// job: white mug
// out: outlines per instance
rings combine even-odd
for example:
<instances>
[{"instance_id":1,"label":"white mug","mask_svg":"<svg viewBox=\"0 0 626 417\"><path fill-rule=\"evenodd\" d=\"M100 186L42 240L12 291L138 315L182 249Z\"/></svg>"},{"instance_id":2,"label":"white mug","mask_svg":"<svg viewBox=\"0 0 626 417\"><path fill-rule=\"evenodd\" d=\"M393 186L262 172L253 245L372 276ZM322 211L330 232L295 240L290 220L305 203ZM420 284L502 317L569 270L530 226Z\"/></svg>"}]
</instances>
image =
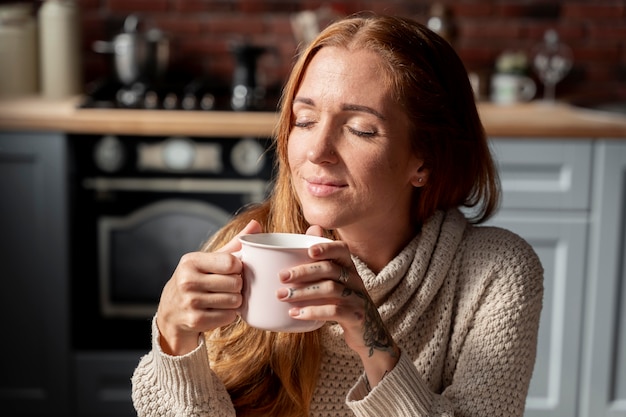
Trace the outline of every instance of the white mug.
<instances>
[{"instance_id":1,"label":"white mug","mask_svg":"<svg viewBox=\"0 0 626 417\"><path fill-rule=\"evenodd\" d=\"M251 326L259 329L280 332L306 332L318 329L323 325L325 321L305 320L298 320L290 317L289 310L293 307L299 307L299 303L282 301L278 299L276 293L279 288L291 286L281 282L278 274L282 270L306 263L312 262L307 253L309 247L317 243L332 242L329 239L311 235L284 233L259 233L240 236L239 240L242 244L242 249L234 254L242 260L243 266L243 285L242 292L243 300L240 312L242 319Z\"/></svg>"},{"instance_id":2,"label":"white mug","mask_svg":"<svg viewBox=\"0 0 626 417\"><path fill-rule=\"evenodd\" d=\"M513 74L496 74L492 77L491 84L491 99L494 103L501 104L511 104L519 102L525 102L529 101L535 96L536 90L536 84L532 79L526 76Z\"/></svg>"}]
</instances>

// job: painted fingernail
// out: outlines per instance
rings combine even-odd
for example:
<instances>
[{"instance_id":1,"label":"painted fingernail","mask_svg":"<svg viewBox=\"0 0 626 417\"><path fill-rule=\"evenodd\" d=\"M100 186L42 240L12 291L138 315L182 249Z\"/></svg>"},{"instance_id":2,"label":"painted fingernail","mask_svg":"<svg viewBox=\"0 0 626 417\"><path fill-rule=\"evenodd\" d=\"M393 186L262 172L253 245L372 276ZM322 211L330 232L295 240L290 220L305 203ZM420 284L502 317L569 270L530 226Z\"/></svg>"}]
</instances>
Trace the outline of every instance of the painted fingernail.
<instances>
[{"instance_id":1,"label":"painted fingernail","mask_svg":"<svg viewBox=\"0 0 626 417\"><path fill-rule=\"evenodd\" d=\"M314 256L312 257L318 256L323 252L321 248L321 247L318 246L316 245L309 248L310 254L310 256Z\"/></svg>"},{"instance_id":2,"label":"painted fingernail","mask_svg":"<svg viewBox=\"0 0 626 417\"><path fill-rule=\"evenodd\" d=\"M297 308L291 308L289 311L290 316L293 317L297 317L303 314L303 309Z\"/></svg>"},{"instance_id":3,"label":"painted fingernail","mask_svg":"<svg viewBox=\"0 0 626 417\"><path fill-rule=\"evenodd\" d=\"M279 272L279 278L281 281L282 282L287 282L290 280L291 276L291 272L288 270L284 270Z\"/></svg>"},{"instance_id":4,"label":"painted fingernail","mask_svg":"<svg viewBox=\"0 0 626 417\"><path fill-rule=\"evenodd\" d=\"M286 299L290 297L290 289L286 288L279 288L276 293L278 298L281 299Z\"/></svg>"}]
</instances>

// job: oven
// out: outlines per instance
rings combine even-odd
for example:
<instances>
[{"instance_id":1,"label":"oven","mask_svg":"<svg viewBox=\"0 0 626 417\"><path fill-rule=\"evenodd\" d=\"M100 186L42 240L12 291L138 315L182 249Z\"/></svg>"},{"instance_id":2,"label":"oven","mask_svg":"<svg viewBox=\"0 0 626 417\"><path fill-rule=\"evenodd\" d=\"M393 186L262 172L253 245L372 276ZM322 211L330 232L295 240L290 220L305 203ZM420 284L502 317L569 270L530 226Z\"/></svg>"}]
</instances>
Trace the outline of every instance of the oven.
<instances>
[{"instance_id":1,"label":"oven","mask_svg":"<svg viewBox=\"0 0 626 417\"><path fill-rule=\"evenodd\" d=\"M247 205L263 201L270 188L273 164L267 138L217 138L102 135L79 135L69 135L71 158L71 314L72 344L76 350L147 350L150 346L150 320L155 313L161 291L184 253L196 250L237 212Z\"/></svg>"}]
</instances>

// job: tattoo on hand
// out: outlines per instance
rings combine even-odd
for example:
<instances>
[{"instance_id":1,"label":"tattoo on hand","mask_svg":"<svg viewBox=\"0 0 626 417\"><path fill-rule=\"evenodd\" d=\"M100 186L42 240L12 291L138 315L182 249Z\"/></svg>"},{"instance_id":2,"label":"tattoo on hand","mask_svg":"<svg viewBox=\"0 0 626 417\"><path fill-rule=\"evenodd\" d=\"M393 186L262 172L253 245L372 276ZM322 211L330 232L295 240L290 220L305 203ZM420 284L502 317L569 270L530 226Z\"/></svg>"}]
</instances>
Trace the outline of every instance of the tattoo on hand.
<instances>
[{"instance_id":1,"label":"tattoo on hand","mask_svg":"<svg viewBox=\"0 0 626 417\"><path fill-rule=\"evenodd\" d=\"M342 296L346 297L353 294L361 298L364 302L365 317L360 313L356 313L357 319L362 320L364 329L364 340L365 344L369 349L369 357L373 356L375 350L391 353L392 358L396 356L393 340L386 328L373 302L367 295L360 291L355 291L346 287L342 293Z\"/></svg>"}]
</instances>

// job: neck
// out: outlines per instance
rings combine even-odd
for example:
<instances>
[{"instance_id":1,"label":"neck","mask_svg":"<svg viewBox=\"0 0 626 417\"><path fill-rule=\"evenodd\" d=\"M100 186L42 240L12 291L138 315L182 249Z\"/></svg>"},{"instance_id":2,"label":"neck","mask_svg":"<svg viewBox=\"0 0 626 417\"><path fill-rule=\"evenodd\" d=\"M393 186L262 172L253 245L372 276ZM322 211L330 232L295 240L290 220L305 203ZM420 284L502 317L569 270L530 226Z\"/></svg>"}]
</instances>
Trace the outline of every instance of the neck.
<instances>
[{"instance_id":1,"label":"neck","mask_svg":"<svg viewBox=\"0 0 626 417\"><path fill-rule=\"evenodd\" d=\"M371 271L377 274L404 248L415 235L419 229L419 226L412 223L403 225L403 227L389 228L387 223L378 227L368 229L360 228L355 226L338 229L336 231L342 241L346 242L352 254L357 256L369 267Z\"/></svg>"}]
</instances>

